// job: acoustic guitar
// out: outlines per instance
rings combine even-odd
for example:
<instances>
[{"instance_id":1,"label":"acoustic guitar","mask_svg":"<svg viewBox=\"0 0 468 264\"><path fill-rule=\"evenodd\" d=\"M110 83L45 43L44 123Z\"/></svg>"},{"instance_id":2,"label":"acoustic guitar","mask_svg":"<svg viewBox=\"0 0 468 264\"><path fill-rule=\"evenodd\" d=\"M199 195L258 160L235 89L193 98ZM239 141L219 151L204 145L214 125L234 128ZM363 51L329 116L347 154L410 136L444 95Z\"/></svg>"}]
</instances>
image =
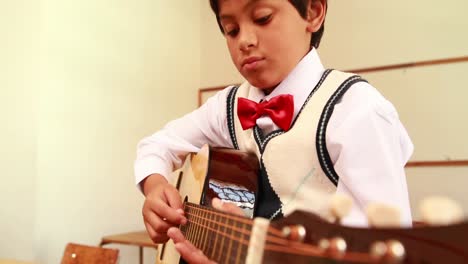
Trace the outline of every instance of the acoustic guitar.
<instances>
[{"instance_id":1,"label":"acoustic guitar","mask_svg":"<svg viewBox=\"0 0 468 264\"><path fill-rule=\"evenodd\" d=\"M297 211L279 220L270 222L268 219L243 217L218 211L209 206L212 198L217 197L224 201L233 202L242 208L250 216L255 210L255 196L258 184L257 176L259 169L257 159L254 155L234 150L220 149L211 149L206 145L199 153L189 155L177 180L176 186L184 200L184 208L188 223L180 228L186 238L209 257L219 263L399 263L468 263L468 222L442 226L421 226L410 228L364 228L348 227L329 222L311 212ZM175 249L172 240L158 246L158 255L156 263L164 264L179 263L180 256Z\"/></svg>"}]
</instances>

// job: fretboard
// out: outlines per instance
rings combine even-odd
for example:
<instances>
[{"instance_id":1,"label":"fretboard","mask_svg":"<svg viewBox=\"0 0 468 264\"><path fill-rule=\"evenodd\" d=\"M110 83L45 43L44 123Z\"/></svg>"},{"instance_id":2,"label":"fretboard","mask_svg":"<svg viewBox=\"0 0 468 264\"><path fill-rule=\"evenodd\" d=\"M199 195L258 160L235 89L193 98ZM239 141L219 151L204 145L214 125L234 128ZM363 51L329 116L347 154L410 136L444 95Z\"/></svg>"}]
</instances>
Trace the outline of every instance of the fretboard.
<instances>
[{"instance_id":1,"label":"fretboard","mask_svg":"<svg viewBox=\"0 0 468 264\"><path fill-rule=\"evenodd\" d=\"M218 262L229 263L243 263L246 258L253 221L250 219L217 211L211 208L187 202L184 205L185 215L187 219L187 224L181 227L181 231L189 241L211 259Z\"/></svg>"}]
</instances>

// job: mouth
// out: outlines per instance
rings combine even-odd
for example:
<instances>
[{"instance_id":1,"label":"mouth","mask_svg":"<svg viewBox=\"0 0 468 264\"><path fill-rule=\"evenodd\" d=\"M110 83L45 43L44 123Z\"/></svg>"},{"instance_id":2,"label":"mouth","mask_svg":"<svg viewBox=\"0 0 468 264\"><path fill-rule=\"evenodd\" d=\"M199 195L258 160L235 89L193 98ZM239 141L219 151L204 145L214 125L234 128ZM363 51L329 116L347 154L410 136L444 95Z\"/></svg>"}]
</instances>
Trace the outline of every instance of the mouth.
<instances>
[{"instance_id":1,"label":"mouth","mask_svg":"<svg viewBox=\"0 0 468 264\"><path fill-rule=\"evenodd\" d=\"M259 57L249 57L245 59L244 59L241 64L241 68L247 70L255 70L264 59L265 58Z\"/></svg>"}]
</instances>

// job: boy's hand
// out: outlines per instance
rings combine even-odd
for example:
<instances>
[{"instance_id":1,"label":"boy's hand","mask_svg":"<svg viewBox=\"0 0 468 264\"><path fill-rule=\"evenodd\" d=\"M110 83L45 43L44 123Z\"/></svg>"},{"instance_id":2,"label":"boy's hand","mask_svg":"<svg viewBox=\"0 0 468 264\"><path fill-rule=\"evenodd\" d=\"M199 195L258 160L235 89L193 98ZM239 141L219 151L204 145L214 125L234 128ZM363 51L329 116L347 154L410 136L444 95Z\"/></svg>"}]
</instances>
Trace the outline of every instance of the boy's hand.
<instances>
[{"instance_id":1,"label":"boy's hand","mask_svg":"<svg viewBox=\"0 0 468 264\"><path fill-rule=\"evenodd\" d=\"M171 227L168 231L167 234L173 241L175 245L176 249L184 260L188 263L195 264L211 264L216 263L203 254L203 252L195 247L194 245L187 240L185 238L179 229L175 227ZM215 198L212 200L212 204L215 209L226 212L239 215L244 216L242 209L231 203L223 203L219 198Z\"/></svg>"},{"instance_id":2,"label":"boy's hand","mask_svg":"<svg viewBox=\"0 0 468 264\"><path fill-rule=\"evenodd\" d=\"M156 243L165 243L168 239L167 232L170 227L186 223L186 219L183 211L181 198L176 188L169 184L163 176L158 174L152 174L146 178L142 184L143 191L146 198L142 210L145 226L150 237Z\"/></svg>"}]
</instances>

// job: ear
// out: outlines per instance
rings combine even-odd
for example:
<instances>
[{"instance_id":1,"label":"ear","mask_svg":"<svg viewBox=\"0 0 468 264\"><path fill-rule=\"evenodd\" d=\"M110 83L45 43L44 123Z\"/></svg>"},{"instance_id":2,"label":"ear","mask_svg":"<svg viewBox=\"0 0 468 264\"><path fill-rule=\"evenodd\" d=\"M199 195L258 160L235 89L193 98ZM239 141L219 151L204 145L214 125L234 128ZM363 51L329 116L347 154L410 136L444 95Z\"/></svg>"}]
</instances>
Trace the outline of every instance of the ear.
<instances>
[{"instance_id":1,"label":"ear","mask_svg":"<svg viewBox=\"0 0 468 264\"><path fill-rule=\"evenodd\" d=\"M313 33L318 31L324 22L327 10L327 0L310 0L307 9L307 31Z\"/></svg>"}]
</instances>

